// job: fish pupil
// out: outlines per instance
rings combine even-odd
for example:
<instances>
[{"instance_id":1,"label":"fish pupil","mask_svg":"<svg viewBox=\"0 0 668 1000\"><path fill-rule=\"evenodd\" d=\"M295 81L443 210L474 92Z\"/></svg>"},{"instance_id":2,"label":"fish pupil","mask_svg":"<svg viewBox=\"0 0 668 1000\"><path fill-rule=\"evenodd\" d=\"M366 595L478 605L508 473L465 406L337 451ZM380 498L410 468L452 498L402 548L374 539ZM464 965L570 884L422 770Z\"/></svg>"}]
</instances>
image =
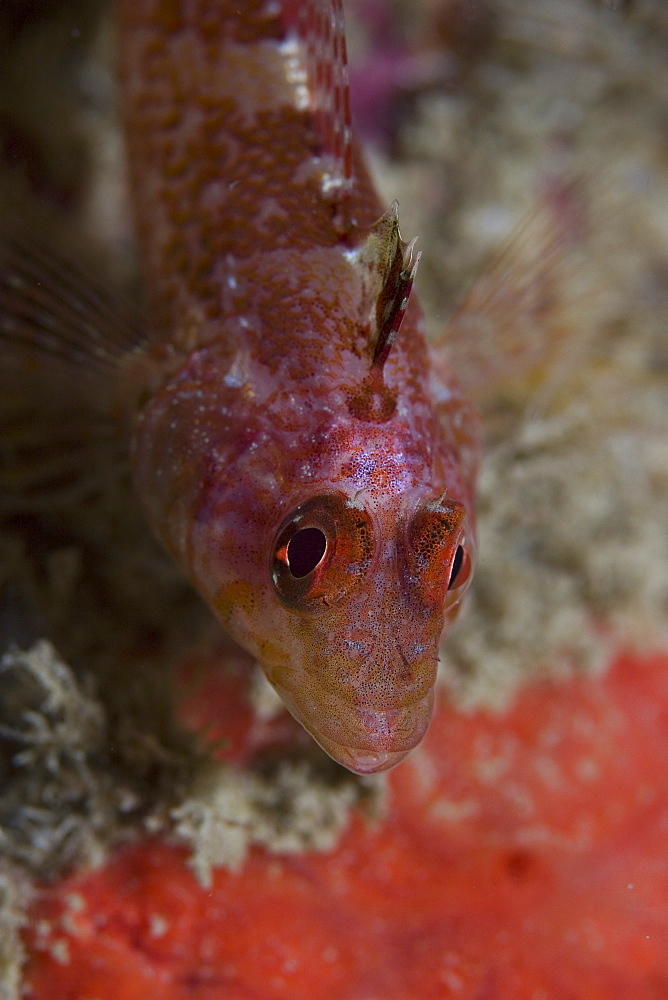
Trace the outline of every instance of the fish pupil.
<instances>
[{"instance_id":1,"label":"fish pupil","mask_svg":"<svg viewBox=\"0 0 668 1000\"><path fill-rule=\"evenodd\" d=\"M456 586L458 577L464 561L464 549L460 544L457 548L453 562L450 578L448 585L448 590L452 589Z\"/></svg>"},{"instance_id":2,"label":"fish pupil","mask_svg":"<svg viewBox=\"0 0 668 1000\"><path fill-rule=\"evenodd\" d=\"M305 577L317 567L326 552L327 540L325 534L317 527L307 527L296 532L289 541L287 548L287 558L290 571L293 577L298 578Z\"/></svg>"}]
</instances>

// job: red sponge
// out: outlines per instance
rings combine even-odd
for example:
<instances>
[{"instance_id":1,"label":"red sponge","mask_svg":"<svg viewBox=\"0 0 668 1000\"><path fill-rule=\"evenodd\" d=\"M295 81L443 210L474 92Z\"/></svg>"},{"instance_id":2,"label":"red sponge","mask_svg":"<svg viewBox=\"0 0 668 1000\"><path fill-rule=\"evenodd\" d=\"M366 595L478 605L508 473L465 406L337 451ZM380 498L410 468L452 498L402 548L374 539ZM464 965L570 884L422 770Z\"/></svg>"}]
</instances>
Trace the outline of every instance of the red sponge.
<instances>
[{"instance_id":1,"label":"red sponge","mask_svg":"<svg viewBox=\"0 0 668 1000\"><path fill-rule=\"evenodd\" d=\"M101 870L44 889L35 902L25 940L29 953L25 981L34 1000L375 1000L576 1000L664 1000L668 987L668 659L621 657L605 676L544 682L524 691L506 714L459 714L442 702L424 745L390 775L388 815L376 824L355 816L334 853L276 857L255 849L239 874L216 870L211 890L201 888L188 868L186 851L152 840L124 849Z\"/></svg>"}]
</instances>

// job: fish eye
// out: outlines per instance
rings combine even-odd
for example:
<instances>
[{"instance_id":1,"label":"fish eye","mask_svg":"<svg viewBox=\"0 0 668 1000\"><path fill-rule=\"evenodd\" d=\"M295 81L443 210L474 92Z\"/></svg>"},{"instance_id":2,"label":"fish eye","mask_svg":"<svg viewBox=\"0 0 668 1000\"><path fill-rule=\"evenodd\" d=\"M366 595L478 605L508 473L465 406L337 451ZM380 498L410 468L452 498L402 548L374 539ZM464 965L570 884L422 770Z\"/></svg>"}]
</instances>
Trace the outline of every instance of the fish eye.
<instances>
[{"instance_id":1,"label":"fish eye","mask_svg":"<svg viewBox=\"0 0 668 1000\"><path fill-rule=\"evenodd\" d=\"M467 519L465 507L458 500L441 500L417 509L408 523L404 544L406 584L410 594L430 606L441 607L448 613L458 605L472 578L475 558L474 541L467 529Z\"/></svg>"},{"instance_id":2,"label":"fish eye","mask_svg":"<svg viewBox=\"0 0 668 1000\"><path fill-rule=\"evenodd\" d=\"M346 494L317 495L291 511L278 528L271 551L270 574L274 590L280 601L289 608L313 613L327 609L349 592L359 578L368 569L373 551L373 533L370 517L365 511L352 507Z\"/></svg>"},{"instance_id":3,"label":"fish eye","mask_svg":"<svg viewBox=\"0 0 668 1000\"><path fill-rule=\"evenodd\" d=\"M450 590L454 589L458 584L458 578L464 562L464 550L461 544L457 548L450 573L450 577L447 589Z\"/></svg>"},{"instance_id":4,"label":"fish eye","mask_svg":"<svg viewBox=\"0 0 668 1000\"><path fill-rule=\"evenodd\" d=\"M450 591L460 588L469 581L473 570L473 561L471 553L464 540L457 547L450 574L450 577L447 589Z\"/></svg>"},{"instance_id":5,"label":"fish eye","mask_svg":"<svg viewBox=\"0 0 668 1000\"><path fill-rule=\"evenodd\" d=\"M475 547L469 535L461 538L452 561L449 580L447 588L446 607L455 607L459 602L471 583L475 565Z\"/></svg>"},{"instance_id":6,"label":"fish eye","mask_svg":"<svg viewBox=\"0 0 668 1000\"><path fill-rule=\"evenodd\" d=\"M307 527L298 530L292 537L288 543L286 552L287 558L287 564L292 576L298 579L305 577L319 565L325 554L327 546L327 538L323 531L316 527Z\"/></svg>"}]
</instances>

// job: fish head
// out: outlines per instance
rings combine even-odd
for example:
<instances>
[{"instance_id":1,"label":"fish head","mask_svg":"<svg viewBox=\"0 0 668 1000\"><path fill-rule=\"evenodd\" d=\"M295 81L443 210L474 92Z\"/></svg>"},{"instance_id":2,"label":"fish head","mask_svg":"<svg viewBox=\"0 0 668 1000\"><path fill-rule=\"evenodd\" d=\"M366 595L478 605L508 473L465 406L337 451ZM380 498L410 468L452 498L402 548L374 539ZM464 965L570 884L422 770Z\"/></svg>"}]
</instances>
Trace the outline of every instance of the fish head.
<instances>
[{"instance_id":1,"label":"fish head","mask_svg":"<svg viewBox=\"0 0 668 1000\"><path fill-rule=\"evenodd\" d=\"M452 618L472 576L474 555L473 540L464 505L456 500L421 496L373 498L362 493L351 495L341 492L322 493L299 504L285 516L274 534L269 568L271 594L279 613L273 615L274 636L257 650L266 675L292 713L330 756L356 773L372 773L385 770L400 762L425 734L432 714L440 637L446 618Z\"/></svg>"}]
</instances>

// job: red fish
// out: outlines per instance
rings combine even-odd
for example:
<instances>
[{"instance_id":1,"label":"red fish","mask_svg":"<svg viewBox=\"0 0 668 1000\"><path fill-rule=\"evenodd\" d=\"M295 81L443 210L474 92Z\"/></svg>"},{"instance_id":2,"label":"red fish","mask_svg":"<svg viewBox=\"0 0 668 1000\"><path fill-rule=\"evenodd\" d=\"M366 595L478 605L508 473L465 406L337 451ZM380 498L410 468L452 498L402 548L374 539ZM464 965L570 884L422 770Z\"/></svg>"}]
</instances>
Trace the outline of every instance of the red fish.
<instances>
[{"instance_id":1,"label":"red fish","mask_svg":"<svg viewBox=\"0 0 668 1000\"><path fill-rule=\"evenodd\" d=\"M399 235L397 206L382 210L351 132L341 0L258 2L179 0L125 0L119 5L122 99L141 259L151 322L128 349L130 334L92 343L83 329L49 345L61 364L74 366L72 347L96 360L96 375L110 388L96 402L127 411L134 482L152 528L233 637L256 657L290 711L333 758L360 774L394 767L422 739L430 720L441 634L471 580L474 558L473 486L479 448L478 421L452 374L425 340L423 319L411 291L419 256ZM24 311L20 330L5 321L4 336L17 355L46 346ZM5 286L5 310L23 293Z\"/></svg>"}]
</instances>

